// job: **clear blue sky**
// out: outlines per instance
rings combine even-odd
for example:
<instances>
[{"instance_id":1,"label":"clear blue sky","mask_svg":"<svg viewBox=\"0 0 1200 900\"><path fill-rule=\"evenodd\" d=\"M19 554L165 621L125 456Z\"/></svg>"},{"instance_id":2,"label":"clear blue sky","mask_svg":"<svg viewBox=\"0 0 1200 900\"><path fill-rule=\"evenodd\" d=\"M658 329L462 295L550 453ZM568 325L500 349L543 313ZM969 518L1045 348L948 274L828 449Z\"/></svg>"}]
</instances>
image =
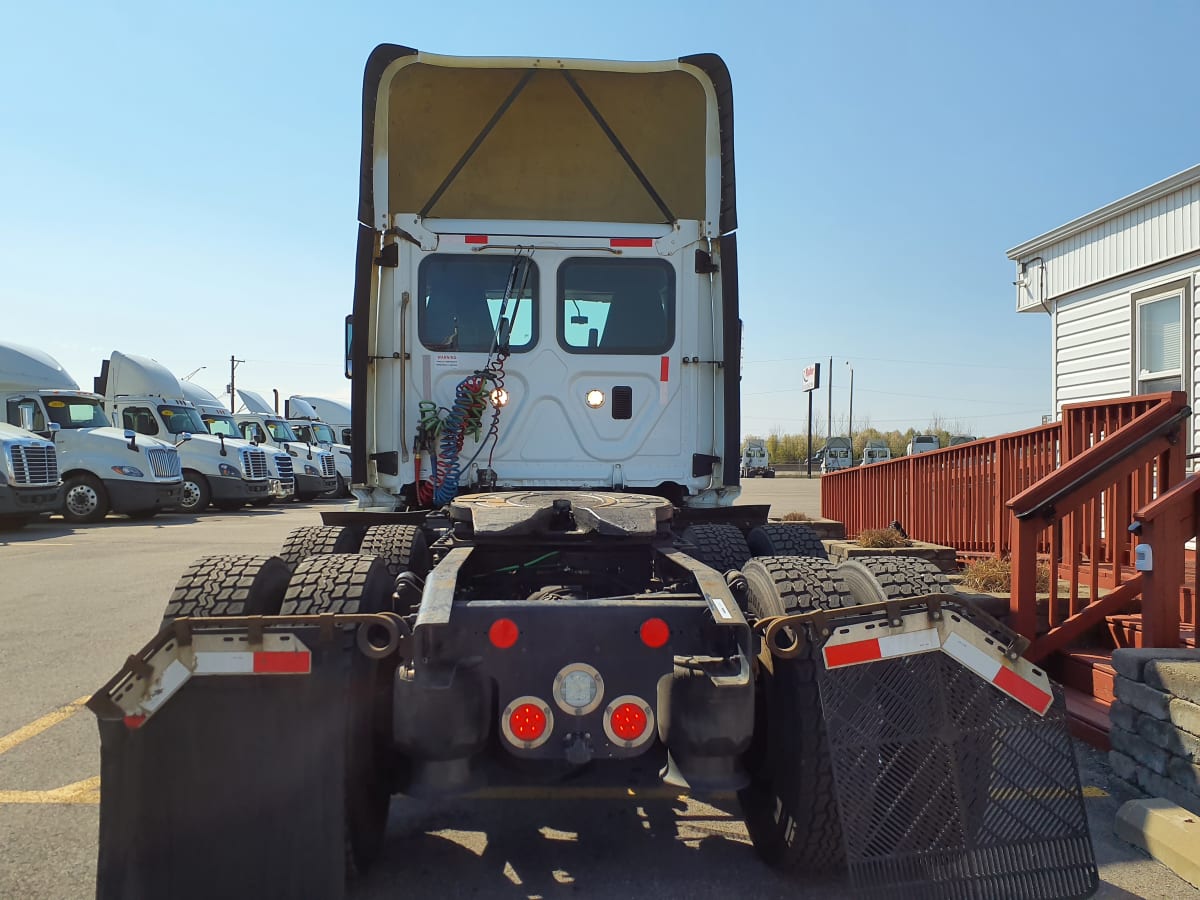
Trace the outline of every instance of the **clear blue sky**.
<instances>
[{"instance_id":1,"label":"clear blue sky","mask_svg":"<svg viewBox=\"0 0 1200 900\"><path fill-rule=\"evenodd\" d=\"M0 336L51 351L85 387L112 349L154 356L181 375L206 365L193 379L219 393L227 383L229 354L245 359L238 383L259 390L349 396L341 371L341 332L351 293L363 63L374 45L390 41L444 54L657 59L710 50L724 56L734 80L744 342L744 433L803 431L805 403L795 389L803 363L834 356L834 419L846 416L848 359L855 367L855 427L922 427L935 415L981 435L1035 425L1050 408L1049 328L1045 315L1017 315L1007 248L1198 162L1195 65L1187 49L1200 21L1196 3L624 3L349 4L292 3L101 4L9 5L0 37Z\"/></svg>"}]
</instances>

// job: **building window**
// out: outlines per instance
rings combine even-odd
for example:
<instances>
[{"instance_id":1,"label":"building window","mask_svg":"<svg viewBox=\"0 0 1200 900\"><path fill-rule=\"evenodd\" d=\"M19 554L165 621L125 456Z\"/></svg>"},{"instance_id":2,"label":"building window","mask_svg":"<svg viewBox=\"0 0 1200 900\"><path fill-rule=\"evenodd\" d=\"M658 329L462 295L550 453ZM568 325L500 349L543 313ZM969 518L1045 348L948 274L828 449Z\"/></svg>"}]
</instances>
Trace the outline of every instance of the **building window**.
<instances>
[{"instance_id":1,"label":"building window","mask_svg":"<svg viewBox=\"0 0 1200 900\"><path fill-rule=\"evenodd\" d=\"M1137 303L1136 339L1137 349L1137 394L1145 394L1184 389L1183 371L1184 357L1183 334L1183 292L1178 292L1167 295L1148 298Z\"/></svg>"}]
</instances>

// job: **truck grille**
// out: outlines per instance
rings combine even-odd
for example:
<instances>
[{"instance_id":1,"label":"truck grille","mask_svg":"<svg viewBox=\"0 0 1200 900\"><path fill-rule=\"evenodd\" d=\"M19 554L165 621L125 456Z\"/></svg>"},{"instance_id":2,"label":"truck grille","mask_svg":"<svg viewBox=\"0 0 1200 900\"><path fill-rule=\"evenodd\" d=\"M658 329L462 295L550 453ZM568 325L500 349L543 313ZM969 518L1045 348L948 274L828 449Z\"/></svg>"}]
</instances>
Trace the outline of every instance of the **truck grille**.
<instances>
[{"instance_id":1,"label":"truck grille","mask_svg":"<svg viewBox=\"0 0 1200 900\"><path fill-rule=\"evenodd\" d=\"M279 474L279 478L284 487L294 491L294 472L291 457L287 454L279 454L275 456L276 467Z\"/></svg>"},{"instance_id":2,"label":"truck grille","mask_svg":"<svg viewBox=\"0 0 1200 900\"><path fill-rule=\"evenodd\" d=\"M45 486L56 485L59 480L57 459L54 447L50 445L16 444L9 447L9 454L14 472L14 484L26 486Z\"/></svg>"},{"instance_id":3,"label":"truck grille","mask_svg":"<svg viewBox=\"0 0 1200 900\"><path fill-rule=\"evenodd\" d=\"M324 477L329 478L335 477L336 473L336 464L332 454L327 453L322 455L321 460L322 473Z\"/></svg>"},{"instance_id":4,"label":"truck grille","mask_svg":"<svg viewBox=\"0 0 1200 900\"><path fill-rule=\"evenodd\" d=\"M154 477L161 479L180 478L182 473L180 459L177 451L173 448L148 448L147 453Z\"/></svg>"},{"instance_id":5,"label":"truck grille","mask_svg":"<svg viewBox=\"0 0 1200 900\"><path fill-rule=\"evenodd\" d=\"M259 449L242 449L242 460L246 478L252 480L260 480L268 478L268 470L265 452Z\"/></svg>"}]
</instances>

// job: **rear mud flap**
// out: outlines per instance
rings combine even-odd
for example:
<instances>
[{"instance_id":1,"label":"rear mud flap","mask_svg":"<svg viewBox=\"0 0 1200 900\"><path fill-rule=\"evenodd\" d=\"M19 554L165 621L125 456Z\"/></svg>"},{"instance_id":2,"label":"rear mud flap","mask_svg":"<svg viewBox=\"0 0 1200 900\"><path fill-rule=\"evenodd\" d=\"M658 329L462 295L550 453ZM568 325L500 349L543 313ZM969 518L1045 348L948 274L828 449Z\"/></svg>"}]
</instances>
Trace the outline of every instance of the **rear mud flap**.
<instances>
[{"instance_id":1,"label":"rear mud flap","mask_svg":"<svg viewBox=\"0 0 1200 900\"><path fill-rule=\"evenodd\" d=\"M1060 898L1089 896L1097 889L1098 877L1062 693L1023 659L1016 668L993 654L996 670L986 669L981 655L972 667L950 651L939 652L936 630L914 620L905 639L891 639L917 649L912 655L893 654L873 648L867 658L837 665L830 653L837 635L825 649L825 666L819 666L819 683L832 759L850 878L857 896L875 898ZM1042 694L1010 677L1022 671L1036 673L1046 691ZM917 628L934 635L924 647ZM1018 685L1011 694L996 686ZM862 641L850 651L862 654Z\"/></svg>"},{"instance_id":2,"label":"rear mud flap","mask_svg":"<svg viewBox=\"0 0 1200 900\"><path fill-rule=\"evenodd\" d=\"M192 677L144 723L111 717L111 710L100 710L101 788L97 898L235 898L343 897L345 872L344 785L348 659L340 640L321 644L315 628L294 630L312 649L311 674L224 675L217 677Z\"/></svg>"}]
</instances>

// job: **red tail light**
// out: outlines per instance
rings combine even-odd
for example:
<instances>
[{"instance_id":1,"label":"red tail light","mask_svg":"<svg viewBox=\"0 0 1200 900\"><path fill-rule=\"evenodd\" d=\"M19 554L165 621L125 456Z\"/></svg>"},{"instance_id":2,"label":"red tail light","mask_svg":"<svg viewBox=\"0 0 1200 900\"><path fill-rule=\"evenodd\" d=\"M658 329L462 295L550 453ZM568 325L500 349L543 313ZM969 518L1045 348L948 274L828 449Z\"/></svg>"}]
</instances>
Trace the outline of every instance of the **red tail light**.
<instances>
[{"instance_id":1,"label":"red tail light","mask_svg":"<svg viewBox=\"0 0 1200 900\"><path fill-rule=\"evenodd\" d=\"M627 749L639 746L649 740L654 735L654 715L650 706L641 698L631 695L624 695L613 700L605 710L604 723L606 734L613 743Z\"/></svg>"},{"instance_id":2,"label":"red tail light","mask_svg":"<svg viewBox=\"0 0 1200 900\"><path fill-rule=\"evenodd\" d=\"M541 708L534 704L527 703L517 706L509 716L509 724L515 738L523 742L534 742L545 733L547 724L547 717Z\"/></svg>"},{"instance_id":3,"label":"red tail light","mask_svg":"<svg viewBox=\"0 0 1200 900\"><path fill-rule=\"evenodd\" d=\"M520 633L517 624L510 619L502 618L495 621L490 628L488 634L490 642L499 649L509 649L517 642Z\"/></svg>"},{"instance_id":4,"label":"red tail light","mask_svg":"<svg viewBox=\"0 0 1200 900\"><path fill-rule=\"evenodd\" d=\"M533 696L523 696L515 699L505 708L501 720L501 730L509 742L522 749L533 749L540 746L548 740L554 728L553 714L549 706L541 699Z\"/></svg>"},{"instance_id":5,"label":"red tail light","mask_svg":"<svg viewBox=\"0 0 1200 900\"><path fill-rule=\"evenodd\" d=\"M666 644L670 636L670 630L668 625L663 619L655 617L644 621L640 628L640 638L645 645L651 648L660 648Z\"/></svg>"}]
</instances>

